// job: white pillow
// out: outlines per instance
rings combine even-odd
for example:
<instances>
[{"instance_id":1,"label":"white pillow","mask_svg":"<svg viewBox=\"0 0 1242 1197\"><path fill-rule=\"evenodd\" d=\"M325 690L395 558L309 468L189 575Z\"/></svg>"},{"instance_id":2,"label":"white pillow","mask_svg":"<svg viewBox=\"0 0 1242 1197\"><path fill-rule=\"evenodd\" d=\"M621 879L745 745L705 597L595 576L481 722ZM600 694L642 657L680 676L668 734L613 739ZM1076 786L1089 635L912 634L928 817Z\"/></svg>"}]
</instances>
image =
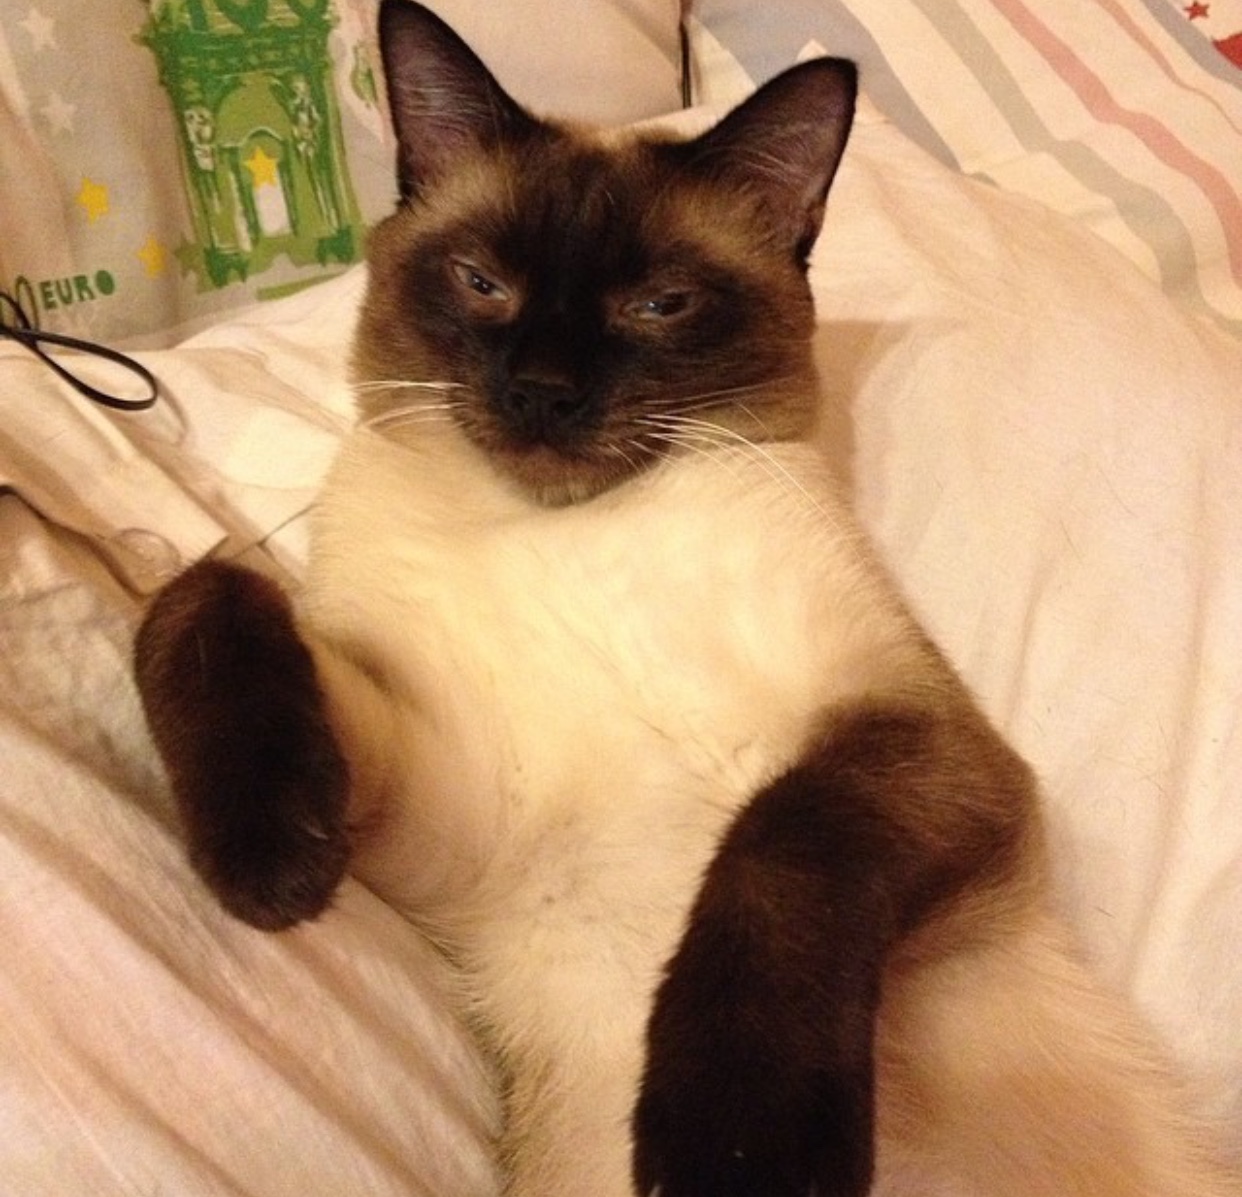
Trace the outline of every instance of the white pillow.
<instances>
[{"instance_id":1,"label":"white pillow","mask_svg":"<svg viewBox=\"0 0 1242 1197\"><path fill-rule=\"evenodd\" d=\"M679 40L680 0L539 0L536 4L471 0L430 0L430 5L467 41L515 99L539 113L610 125L625 123L671 112L681 106L681 73Z\"/></svg>"}]
</instances>

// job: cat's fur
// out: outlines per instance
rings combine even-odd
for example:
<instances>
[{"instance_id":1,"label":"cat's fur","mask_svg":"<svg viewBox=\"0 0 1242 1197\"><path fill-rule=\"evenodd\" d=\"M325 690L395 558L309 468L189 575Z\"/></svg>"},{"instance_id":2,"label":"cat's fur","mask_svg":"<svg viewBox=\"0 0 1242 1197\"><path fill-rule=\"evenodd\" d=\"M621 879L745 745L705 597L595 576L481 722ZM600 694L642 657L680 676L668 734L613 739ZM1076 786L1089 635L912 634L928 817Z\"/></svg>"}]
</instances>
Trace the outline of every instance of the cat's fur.
<instances>
[{"instance_id":1,"label":"cat's fur","mask_svg":"<svg viewBox=\"0 0 1242 1197\"><path fill-rule=\"evenodd\" d=\"M1219 1197L1240 1187L1214 1166L1185 1096L1131 1016L1087 976L1048 906L1038 808L1029 772L984 719L879 570L806 438L817 409L806 262L853 116L854 70L835 59L795 67L699 139L684 144L542 124L516 106L447 27L418 7L386 0L380 30L400 154L401 208L376 232L355 361L362 423L344 447L317 509L308 579L296 605L260 576L215 562L196 566L157 598L139 634L135 664L151 728L170 771L196 867L230 910L260 927L277 928L321 912L348 865L431 934L460 967L469 1017L498 1061L507 1091L504 1154L512 1197L860 1197L877 1184L918 1195L950 1176L960 1192L998 1197Z\"/></svg>"}]
</instances>

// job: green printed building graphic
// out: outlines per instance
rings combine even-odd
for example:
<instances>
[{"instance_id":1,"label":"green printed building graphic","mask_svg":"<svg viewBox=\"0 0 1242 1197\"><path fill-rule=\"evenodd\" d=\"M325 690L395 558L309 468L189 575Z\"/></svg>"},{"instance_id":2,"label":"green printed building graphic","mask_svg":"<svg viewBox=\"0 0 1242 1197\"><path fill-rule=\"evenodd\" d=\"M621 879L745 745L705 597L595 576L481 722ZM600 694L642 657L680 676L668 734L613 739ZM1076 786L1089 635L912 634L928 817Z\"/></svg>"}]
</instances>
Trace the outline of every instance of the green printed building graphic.
<instances>
[{"instance_id":1,"label":"green printed building graphic","mask_svg":"<svg viewBox=\"0 0 1242 1197\"><path fill-rule=\"evenodd\" d=\"M184 267L198 275L201 288L216 288L263 273L280 254L299 266L355 261L360 254L364 226L349 178L328 45L335 18L330 0L152 0L150 17L139 36L158 59L160 81L170 96L177 124L195 240L176 251Z\"/></svg>"}]
</instances>

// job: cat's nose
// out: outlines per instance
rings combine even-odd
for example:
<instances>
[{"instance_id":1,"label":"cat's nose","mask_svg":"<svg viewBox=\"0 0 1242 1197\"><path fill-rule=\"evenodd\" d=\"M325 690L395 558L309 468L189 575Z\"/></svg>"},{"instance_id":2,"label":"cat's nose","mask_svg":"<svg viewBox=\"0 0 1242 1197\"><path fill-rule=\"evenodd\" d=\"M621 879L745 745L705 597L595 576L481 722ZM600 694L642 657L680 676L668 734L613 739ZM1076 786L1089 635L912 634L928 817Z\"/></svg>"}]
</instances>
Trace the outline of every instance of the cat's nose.
<instances>
[{"instance_id":1,"label":"cat's nose","mask_svg":"<svg viewBox=\"0 0 1242 1197\"><path fill-rule=\"evenodd\" d=\"M579 389L569 382L531 377L516 377L511 381L502 398L501 407L505 417L518 432L536 439L557 438L576 431L584 422L586 404Z\"/></svg>"}]
</instances>

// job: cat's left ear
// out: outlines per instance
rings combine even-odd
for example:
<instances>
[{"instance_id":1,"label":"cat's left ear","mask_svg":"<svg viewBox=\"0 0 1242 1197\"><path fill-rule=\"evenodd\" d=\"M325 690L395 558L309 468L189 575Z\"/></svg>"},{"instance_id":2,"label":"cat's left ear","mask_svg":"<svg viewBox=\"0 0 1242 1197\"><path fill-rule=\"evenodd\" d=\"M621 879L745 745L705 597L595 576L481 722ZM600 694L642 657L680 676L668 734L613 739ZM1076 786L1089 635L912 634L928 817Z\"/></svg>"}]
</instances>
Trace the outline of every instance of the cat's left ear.
<instances>
[{"instance_id":1,"label":"cat's left ear","mask_svg":"<svg viewBox=\"0 0 1242 1197\"><path fill-rule=\"evenodd\" d=\"M821 227L827 195L844 152L853 120L857 94L857 69L851 61L821 57L798 65L770 80L708 132L690 144L691 167L731 181L758 200L777 236L785 240L799 263L804 266Z\"/></svg>"},{"instance_id":2,"label":"cat's left ear","mask_svg":"<svg viewBox=\"0 0 1242 1197\"><path fill-rule=\"evenodd\" d=\"M398 145L398 179L403 202L424 195L469 153L492 149L506 140L528 136L539 124L505 90L470 48L436 13L412 0L380 0L378 27L390 110Z\"/></svg>"}]
</instances>

